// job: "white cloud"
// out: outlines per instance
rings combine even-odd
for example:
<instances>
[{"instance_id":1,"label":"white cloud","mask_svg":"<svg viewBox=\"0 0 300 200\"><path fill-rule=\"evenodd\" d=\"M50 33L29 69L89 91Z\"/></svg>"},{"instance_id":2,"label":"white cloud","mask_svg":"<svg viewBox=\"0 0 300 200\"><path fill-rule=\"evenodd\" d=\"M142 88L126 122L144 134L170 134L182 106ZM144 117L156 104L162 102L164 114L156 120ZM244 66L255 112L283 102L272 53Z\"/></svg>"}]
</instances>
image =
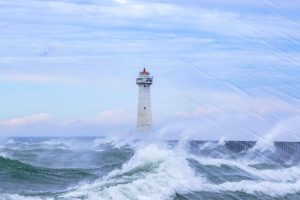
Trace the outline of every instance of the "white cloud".
<instances>
[{"instance_id":1,"label":"white cloud","mask_svg":"<svg viewBox=\"0 0 300 200\"><path fill-rule=\"evenodd\" d=\"M124 109L111 109L113 110L108 110L100 112L99 114L94 117L89 118L85 119L75 120L78 122L82 124L90 124L108 126L118 126L126 124L135 124L133 123L135 120L135 115L132 113L131 113Z\"/></svg>"},{"instance_id":2,"label":"white cloud","mask_svg":"<svg viewBox=\"0 0 300 200\"><path fill-rule=\"evenodd\" d=\"M10 127L19 126L23 126L36 123L46 123L51 121L57 125L62 126L67 126L76 124L79 125L87 125L110 126L118 126L126 124L132 124L135 120L135 115L131 113L124 109L113 109L111 110L106 110L101 112L97 115L92 117L86 118L74 119L70 119L58 120L58 118L52 115L45 113L35 114L33 115L16 118L5 120L0 121L0 126L12 126Z\"/></svg>"},{"instance_id":3,"label":"white cloud","mask_svg":"<svg viewBox=\"0 0 300 200\"><path fill-rule=\"evenodd\" d=\"M23 117L6 120L0 121L0 126L16 127L30 125L30 124L43 123L48 122L52 120L53 120L53 116L45 113L40 113L42 114L37 114Z\"/></svg>"},{"instance_id":4,"label":"white cloud","mask_svg":"<svg viewBox=\"0 0 300 200\"><path fill-rule=\"evenodd\" d=\"M262 138L267 134L280 139L292 140L296 138L300 138L299 134L294 127L298 122L300 113L295 105L290 105L286 102L276 99L268 98L264 97L248 98L234 94L206 94L207 98L211 100L209 103L204 100L191 112L181 111L183 112L175 112L172 118L168 117L159 120L154 116L154 126L157 131L152 136L167 139L174 139L178 138L193 139L209 139L216 140L222 137L226 137L226 139L237 139L254 140ZM117 132L122 134L126 134L135 128L136 114L123 109L114 108L114 109L102 111L96 116L85 118L57 120L59 119L49 114L40 114L19 118L0 121L0 128L2 134L10 136L22 135L26 134L38 136L65 135L71 136L96 135L108 135L113 132ZM278 137L278 124L282 124L282 117L287 118L284 122L284 130L280 128L280 137Z\"/></svg>"},{"instance_id":5,"label":"white cloud","mask_svg":"<svg viewBox=\"0 0 300 200\"><path fill-rule=\"evenodd\" d=\"M97 135L99 136L108 135L111 133L121 132L127 134L131 130L135 130L135 115L129 112L124 109L113 109L100 112L98 115L92 117L86 118L73 119L67 118L61 119L56 116L45 113L38 114L16 118L5 120L0 121L0 136L10 137L17 136L35 136L39 137L48 136L90 136Z\"/></svg>"}]
</instances>

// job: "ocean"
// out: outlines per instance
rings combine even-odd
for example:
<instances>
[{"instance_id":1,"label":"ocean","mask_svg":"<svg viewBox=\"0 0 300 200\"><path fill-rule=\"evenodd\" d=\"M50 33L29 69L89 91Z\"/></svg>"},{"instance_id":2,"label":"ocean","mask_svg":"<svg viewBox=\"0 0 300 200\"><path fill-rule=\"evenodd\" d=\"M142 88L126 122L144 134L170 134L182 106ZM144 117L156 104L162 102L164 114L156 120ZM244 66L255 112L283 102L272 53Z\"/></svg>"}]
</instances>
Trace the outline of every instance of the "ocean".
<instances>
[{"instance_id":1,"label":"ocean","mask_svg":"<svg viewBox=\"0 0 300 200\"><path fill-rule=\"evenodd\" d=\"M240 152L230 152L222 140L216 143L205 142L192 147L188 141L140 141L123 142L100 138L9 138L0 140L0 200L113 200L226 200L300 200L300 168L299 163L288 160L284 161L277 158L273 149L266 149L253 148Z\"/></svg>"}]
</instances>

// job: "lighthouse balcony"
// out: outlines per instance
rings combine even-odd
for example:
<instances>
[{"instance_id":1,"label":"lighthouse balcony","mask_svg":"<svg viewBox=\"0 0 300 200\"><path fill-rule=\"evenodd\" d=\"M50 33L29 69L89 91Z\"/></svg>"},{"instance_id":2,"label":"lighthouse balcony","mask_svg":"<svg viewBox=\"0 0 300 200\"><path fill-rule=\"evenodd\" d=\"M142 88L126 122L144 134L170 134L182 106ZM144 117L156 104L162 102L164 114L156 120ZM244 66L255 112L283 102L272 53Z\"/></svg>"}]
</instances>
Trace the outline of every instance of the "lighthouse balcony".
<instances>
[{"instance_id":1,"label":"lighthouse balcony","mask_svg":"<svg viewBox=\"0 0 300 200\"><path fill-rule=\"evenodd\" d=\"M137 84L152 84L152 78L137 78L136 81Z\"/></svg>"}]
</instances>

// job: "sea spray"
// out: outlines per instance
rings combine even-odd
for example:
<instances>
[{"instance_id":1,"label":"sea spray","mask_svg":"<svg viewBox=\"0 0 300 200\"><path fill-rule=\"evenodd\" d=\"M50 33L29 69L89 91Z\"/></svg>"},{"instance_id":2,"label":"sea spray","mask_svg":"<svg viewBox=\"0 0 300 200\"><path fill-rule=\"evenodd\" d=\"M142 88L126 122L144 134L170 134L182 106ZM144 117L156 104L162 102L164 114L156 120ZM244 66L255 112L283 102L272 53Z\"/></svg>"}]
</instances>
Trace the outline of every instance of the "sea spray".
<instances>
[{"instance_id":1,"label":"sea spray","mask_svg":"<svg viewBox=\"0 0 300 200\"><path fill-rule=\"evenodd\" d=\"M87 197L87 199L124 199L122 200L131 199L141 199L150 200L155 199L159 200L168 199L175 195L176 192L183 193L193 191L194 186L201 184L202 177L196 177L194 173L183 156L177 155L172 151L164 148L162 149L155 145L150 145L148 146L137 150L134 156L118 170L113 171L106 176L92 184L85 185L65 195L64 197L73 198L82 198Z\"/></svg>"},{"instance_id":2,"label":"sea spray","mask_svg":"<svg viewBox=\"0 0 300 200\"><path fill-rule=\"evenodd\" d=\"M240 152L231 152L224 141L204 143L196 143L186 140L182 141L148 140L132 140L128 142L121 142L103 138L48 138L44 139L24 138L15 138L11 143L3 142L0 154L7 154L7 158L2 157L0 172L0 200L87 200L91 199L110 200L148 200L152 199L165 200L178 200L219 199L225 197L229 200L243 199L250 200L260 199L265 200L274 199L278 200L289 199L295 200L300 199L300 170L299 163L280 162L268 152L248 150ZM68 161L66 166L64 160Z\"/></svg>"}]
</instances>

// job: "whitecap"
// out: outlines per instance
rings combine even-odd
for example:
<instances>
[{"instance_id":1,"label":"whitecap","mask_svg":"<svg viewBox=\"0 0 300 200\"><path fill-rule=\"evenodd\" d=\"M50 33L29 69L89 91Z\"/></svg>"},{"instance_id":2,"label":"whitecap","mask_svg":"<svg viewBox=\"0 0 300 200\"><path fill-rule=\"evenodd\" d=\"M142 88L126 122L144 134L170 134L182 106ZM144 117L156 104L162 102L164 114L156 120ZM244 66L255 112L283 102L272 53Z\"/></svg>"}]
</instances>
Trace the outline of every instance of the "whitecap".
<instances>
[{"instance_id":1,"label":"whitecap","mask_svg":"<svg viewBox=\"0 0 300 200\"><path fill-rule=\"evenodd\" d=\"M101 179L91 184L84 185L64 195L64 197L73 199L76 198L99 199L130 200L136 199L141 200L159 200L168 199L175 195L177 192L182 193L188 192L196 189L196 186L202 184L202 177L196 177L194 171L189 166L184 156L176 154L171 150L153 145L148 146L137 150L134 156L118 170L113 171Z\"/></svg>"},{"instance_id":2,"label":"whitecap","mask_svg":"<svg viewBox=\"0 0 300 200\"><path fill-rule=\"evenodd\" d=\"M238 160L234 160L219 158L200 157L198 156L189 156L189 158L197 161L198 162L202 165L210 165L220 167L223 165L232 166L230 167L235 167L249 174L262 180L287 182L296 181L300 180L300 166L298 165L287 168L279 169L258 169L250 165L258 164L254 161Z\"/></svg>"}]
</instances>

